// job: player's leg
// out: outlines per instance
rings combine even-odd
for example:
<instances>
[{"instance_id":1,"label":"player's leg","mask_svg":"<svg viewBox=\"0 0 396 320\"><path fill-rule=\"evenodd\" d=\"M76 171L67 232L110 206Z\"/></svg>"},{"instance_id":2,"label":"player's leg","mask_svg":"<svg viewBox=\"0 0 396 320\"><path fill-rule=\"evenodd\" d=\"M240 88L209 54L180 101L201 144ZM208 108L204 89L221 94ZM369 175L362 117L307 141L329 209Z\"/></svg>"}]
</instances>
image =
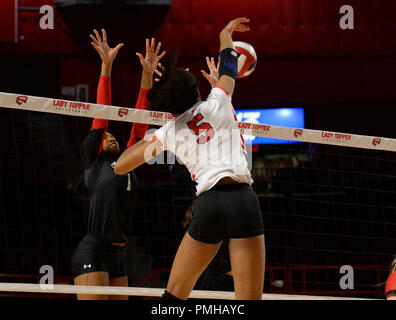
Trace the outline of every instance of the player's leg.
<instances>
[{"instance_id":1,"label":"player's leg","mask_svg":"<svg viewBox=\"0 0 396 320\"><path fill-rule=\"evenodd\" d=\"M110 286L127 287L128 287L128 277L126 276L121 276L123 277L119 277L110 279ZM109 300L128 300L129 296L125 295L109 295Z\"/></svg>"},{"instance_id":2,"label":"player's leg","mask_svg":"<svg viewBox=\"0 0 396 320\"><path fill-rule=\"evenodd\" d=\"M110 245L106 247L106 259L105 257L106 264L109 270L110 280L110 286L129 287L127 272L126 253L126 247L119 247ZM125 295L109 295L109 300L128 300L129 296Z\"/></svg>"},{"instance_id":3,"label":"player's leg","mask_svg":"<svg viewBox=\"0 0 396 320\"><path fill-rule=\"evenodd\" d=\"M167 292L180 299L186 299L195 285L200 276L215 256L219 249L224 238L224 223L222 218L217 209L219 204L218 193L208 191L199 195L194 201L192 217L189 227L177 251L173 264L167 288Z\"/></svg>"},{"instance_id":4,"label":"player's leg","mask_svg":"<svg viewBox=\"0 0 396 320\"><path fill-rule=\"evenodd\" d=\"M261 235L252 237L237 239L230 239L229 246L230 260L234 282L235 296L237 300L260 300L262 297L264 281L265 263L265 252L264 235Z\"/></svg>"},{"instance_id":5,"label":"player's leg","mask_svg":"<svg viewBox=\"0 0 396 320\"><path fill-rule=\"evenodd\" d=\"M108 286L109 284L109 276L108 272L96 271L98 272L85 273L78 276L74 278L74 283L75 285L84 286ZM77 294L77 299L80 300L108 300L108 295L83 294Z\"/></svg>"},{"instance_id":6,"label":"player's leg","mask_svg":"<svg viewBox=\"0 0 396 320\"><path fill-rule=\"evenodd\" d=\"M215 256L220 247L222 242L211 244L201 242L193 239L187 231L177 251L172 267L166 291L180 299L187 299L189 295L203 271L204 271Z\"/></svg>"},{"instance_id":7,"label":"player's leg","mask_svg":"<svg viewBox=\"0 0 396 320\"><path fill-rule=\"evenodd\" d=\"M75 251L72 258L71 264L74 283L75 285L86 286L109 286L109 274L104 262L104 246L102 240L87 234L80 242ZM107 300L109 296L104 295L78 294L77 297L80 300Z\"/></svg>"},{"instance_id":8,"label":"player's leg","mask_svg":"<svg viewBox=\"0 0 396 320\"><path fill-rule=\"evenodd\" d=\"M262 298L264 280L265 256L264 226L258 198L251 186L243 184L231 187L222 195L222 202L229 203L229 207L222 210L227 210L227 227L229 238L229 249L232 272L234 280L234 286L236 299L245 299L250 300Z\"/></svg>"}]
</instances>

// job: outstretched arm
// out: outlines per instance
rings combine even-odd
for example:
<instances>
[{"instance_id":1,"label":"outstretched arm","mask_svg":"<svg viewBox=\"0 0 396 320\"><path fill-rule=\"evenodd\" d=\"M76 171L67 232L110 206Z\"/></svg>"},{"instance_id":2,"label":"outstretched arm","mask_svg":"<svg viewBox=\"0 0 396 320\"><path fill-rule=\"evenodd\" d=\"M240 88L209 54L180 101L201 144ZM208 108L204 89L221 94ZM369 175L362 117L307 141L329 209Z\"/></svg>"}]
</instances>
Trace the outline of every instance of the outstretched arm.
<instances>
[{"instance_id":1,"label":"outstretched arm","mask_svg":"<svg viewBox=\"0 0 396 320\"><path fill-rule=\"evenodd\" d=\"M158 43L157 48L155 48L155 38L152 38L150 42L149 39L146 39L146 52L144 58L141 53L136 53L139 59L143 69L142 77L141 82L141 89L151 89L153 84L153 76L154 72L156 72L160 59L165 55L166 51L164 51L160 54L159 54L161 46L161 42Z\"/></svg>"},{"instance_id":2,"label":"outstretched arm","mask_svg":"<svg viewBox=\"0 0 396 320\"><path fill-rule=\"evenodd\" d=\"M109 48L107 41L107 35L105 29L102 29L102 39L98 32L94 28L94 32L96 37L91 34L90 36L92 40L91 44L98 53L101 58L102 62L101 76L111 77L112 65L119 51L124 45L123 43L118 44L115 48Z\"/></svg>"},{"instance_id":3,"label":"outstretched arm","mask_svg":"<svg viewBox=\"0 0 396 320\"><path fill-rule=\"evenodd\" d=\"M233 41L232 39L232 35L234 31L241 32L245 32L251 29L243 24L250 22L250 20L244 17L242 18L238 18L233 20L229 22L225 28L220 32L220 48L219 52L222 53L226 49L234 49ZM221 87L225 90L231 95L232 95L235 86L235 82L234 78L228 75L223 73L224 68L228 68L228 66L223 64L227 61L220 61L220 70L219 79L215 85Z\"/></svg>"},{"instance_id":4,"label":"outstretched arm","mask_svg":"<svg viewBox=\"0 0 396 320\"><path fill-rule=\"evenodd\" d=\"M114 167L114 172L118 175L122 175L133 170L141 165L146 162L150 160L157 155L157 144L154 136L146 136L144 140L141 140L123 152L119 158L118 158Z\"/></svg>"},{"instance_id":5,"label":"outstretched arm","mask_svg":"<svg viewBox=\"0 0 396 320\"><path fill-rule=\"evenodd\" d=\"M117 55L119 50L124 45L122 44L117 45L114 49L109 47L107 41L107 36L106 31L102 28L102 38L96 29L94 30L95 36L91 34L90 36L92 40L91 44L98 53L102 61L101 72L97 92L97 104L111 105L111 71L113 62ZM102 152L103 140L107 130L108 120L95 118L92 123L91 127L91 131L84 144L85 158L90 162L99 154Z\"/></svg>"},{"instance_id":6,"label":"outstretched arm","mask_svg":"<svg viewBox=\"0 0 396 320\"><path fill-rule=\"evenodd\" d=\"M136 53L139 59L143 69L142 74L140 90L138 99L135 108L138 109L145 109L149 106L149 102L146 97L148 91L152 88L153 82L153 76L154 72L158 72L157 69L160 59L165 55L165 51L160 54L161 43L160 41L155 49L155 40L153 37L150 42L149 39L146 39L146 52L144 57L141 53ZM132 127L129 140L127 146L129 148L143 138L148 128L147 124L134 123Z\"/></svg>"}]
</instances>

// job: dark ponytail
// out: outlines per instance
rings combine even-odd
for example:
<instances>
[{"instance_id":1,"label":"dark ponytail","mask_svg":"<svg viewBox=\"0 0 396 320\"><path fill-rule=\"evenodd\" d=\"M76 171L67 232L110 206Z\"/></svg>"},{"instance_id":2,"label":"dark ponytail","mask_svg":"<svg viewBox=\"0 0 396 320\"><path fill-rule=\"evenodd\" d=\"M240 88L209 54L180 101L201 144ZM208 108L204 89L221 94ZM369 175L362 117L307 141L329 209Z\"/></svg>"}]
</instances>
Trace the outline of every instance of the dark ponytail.
<instances>
[{"instance_id":1,"label":"dark ponytail","mask_svg":"<svg viewBox=\"0 0 396 320\"><path fill-rule=\"evenodd\" d=\"M198 86L198 82L193 74L181 68L176 68L177 60L177 53L172 53L162 60L163 71L160 81L154 83L153 87L146 96L150 103L149 109L160 111L169 112L175 115L178 115L184 112L190 108L199 100Z\"/></svg>"}]
</instances>

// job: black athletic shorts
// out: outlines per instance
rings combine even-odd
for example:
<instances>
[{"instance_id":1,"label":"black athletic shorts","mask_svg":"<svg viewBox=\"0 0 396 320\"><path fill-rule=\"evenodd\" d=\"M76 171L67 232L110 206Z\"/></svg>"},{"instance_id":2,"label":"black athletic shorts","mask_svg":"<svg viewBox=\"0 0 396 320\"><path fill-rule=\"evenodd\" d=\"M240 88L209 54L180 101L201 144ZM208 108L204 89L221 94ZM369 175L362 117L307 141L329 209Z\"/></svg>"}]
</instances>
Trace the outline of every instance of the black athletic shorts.
<instances>
[{"instance_id":1,"label":"black athletic shorts","mask_svg":"<svg viewBox=\"0 0 396 320\"><path fill-rule=\"evenodd\" d=\"M73 278L85 273L96 272L100 271L109 273L109 279L127 276L126 257L126 246L122 247L117 246L97 237L90 235L86 235L80 242L75 251L72 257L71 265Z\"/></svg>"},{"instance_id":2,"label":"black athletic shorts","mask_svg":"<svg viewBox=\"0 0 396 320\"><path fill-rule=\"evenodd\" d=\"M260 209L258 198L250 185L246 184L232 184L216 186L202 193L194 200L192 220L189 227L188 231L191 237L201 242L213 244L231 238L245 238L264 234L264 229L262 215Z\"/></svg>"}]
</instances>

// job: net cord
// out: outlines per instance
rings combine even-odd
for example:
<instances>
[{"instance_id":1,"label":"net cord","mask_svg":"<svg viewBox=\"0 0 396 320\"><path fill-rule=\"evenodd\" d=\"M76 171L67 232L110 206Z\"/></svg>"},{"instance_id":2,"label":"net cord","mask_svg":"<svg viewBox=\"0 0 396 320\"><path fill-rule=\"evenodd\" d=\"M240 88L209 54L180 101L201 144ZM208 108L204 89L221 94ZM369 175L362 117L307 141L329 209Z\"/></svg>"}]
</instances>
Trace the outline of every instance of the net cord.
<instances>
[{"instance_id":1,"label":"net cord","mask_svg":"<svg viewBox=\"0 0 396 320\"><path fill-rule=\"evenodd\" d=\"M165 289L159 288L124 287L108 286L85 286L71 285L49 284L10 283L0 283L0 292L46 293L67 294L84 294L107 295L122 295L148 297L161 297ZM262 294L262 300L377 300L375 299L371 299L347 297L314 296L302 295L269 294ZM222 291L193 290L188 298L197 299L209 299L234 300L235 296L234 292Z\"/></svg>"}]
</instances>

